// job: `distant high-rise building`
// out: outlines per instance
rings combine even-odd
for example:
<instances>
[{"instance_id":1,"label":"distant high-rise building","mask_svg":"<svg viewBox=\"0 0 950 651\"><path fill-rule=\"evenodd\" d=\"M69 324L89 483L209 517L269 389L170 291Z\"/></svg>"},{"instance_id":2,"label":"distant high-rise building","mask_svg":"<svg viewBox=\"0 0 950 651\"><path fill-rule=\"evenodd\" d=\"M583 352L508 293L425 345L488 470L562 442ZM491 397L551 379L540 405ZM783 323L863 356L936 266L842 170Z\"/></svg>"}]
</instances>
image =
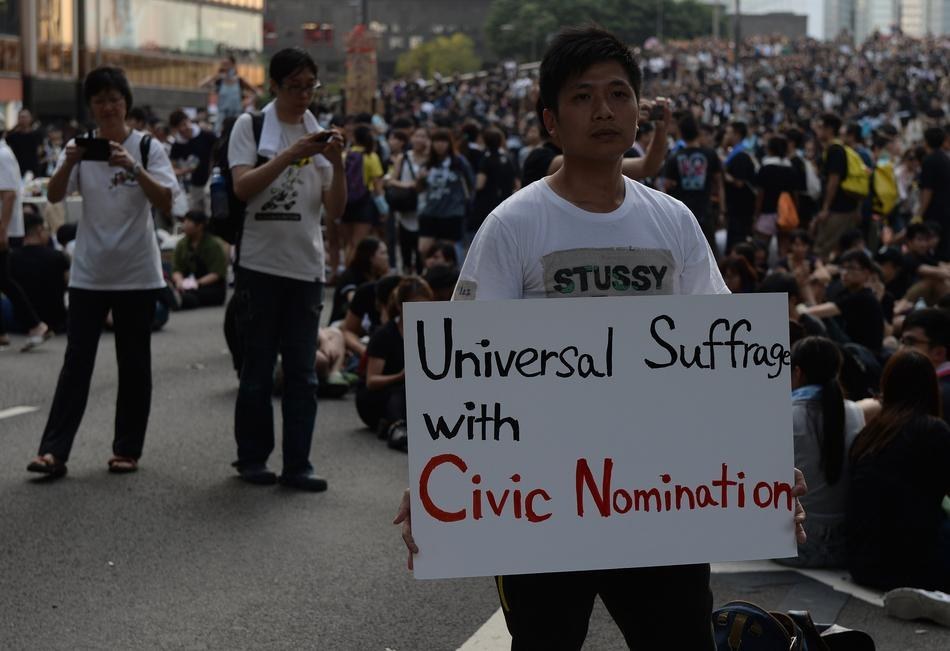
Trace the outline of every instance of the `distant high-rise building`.
<instances>
[{"instance_id":1,"label":"distant high-rise building","mask_svg":"<svg viewBox=\"0 0 950 651\"><path fill-rule=\"evenodd\" d=\"M922 37L928 35L943 35L950 34L950 0L903 0L900 4L900 23L901 29L905 34L916 37Z\"/></svg>"},{"instance_id":2,"label":"distant high-rise building","mask_svg":"<svg viewBox=\"0 0 950 651\"><path fill-rule=\"evenodd\" d=\"M861 42L875 32L890 33L893 27L899 24L900 20L899 2L895 0L855 0L854 13L854 33L856 42Z\"/></svg>"},{"instance_id":3,"label":"distant high-rise building","mask_svg":"<svg viewBox=\"0 0 950 651\"><path fill-rule=\"evenodd\" d=\"M843 31L853 35L855 32L855 0L824 0L824 39L833 39L839 36Z\"/></svg>"}]
</instances>

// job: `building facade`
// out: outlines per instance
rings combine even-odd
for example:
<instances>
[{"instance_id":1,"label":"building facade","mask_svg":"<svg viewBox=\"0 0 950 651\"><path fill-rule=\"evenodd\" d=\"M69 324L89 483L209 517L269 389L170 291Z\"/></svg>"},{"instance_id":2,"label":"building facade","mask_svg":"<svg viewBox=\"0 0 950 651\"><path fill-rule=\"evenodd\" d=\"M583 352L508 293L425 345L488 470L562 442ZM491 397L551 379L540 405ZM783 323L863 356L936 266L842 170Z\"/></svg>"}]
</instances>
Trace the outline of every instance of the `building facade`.
<instances>
[{"instance_id":1,"label":"building facade","mask_svg":"<svg viewBox=\"0 0 950 651\"><path fill-rule=\"evenodd\" d=\"M82 117L81 81L86 72L101 64L123 67L132 85L136 105L152 107L160 115L180 106L202 107L208 103L209 92L199 88L199 82L215 71L222 55L232 54L236 57L240 74L253 84L263 83L263 0L10 0L0 3L0 103L7 111L21 103L45 120Z\"/></svg>"},{"instance_id":2,"label":"building facade","mask_svg":"<svg viewBox=\"0 0 950 651\"><path fill-rule=\"evenodd\" d=\"M367 0L368 26L377 37L378 47L377 58L381 76L393 75L398 56L417 45L438 36L461 32L472 38L478 54L484 58L488 55L484 37L484 26L491 0ZM361 3L357 0L336 1L318 0L268 0L264 15L264 52L270 54L289 46L299 46L309 51L320 66L322 75L332 78L340 78L344 72L345 54L345 37L361 19Z\"/></svg>"},{"instance_id":3,"label":"building facade","mask_svg":"<svg viewBox=\"0 0 950 651\"><path fill-rule=\"evenodd\" d=\"M903 0L900 4L900 25L903 32L908 35L918 37L930 35L945 35L950 34L950 0Z\"/></svg>"},{"instance_id":4,"label":"building facade","mask_svg":"<svg viewBox=\"0 0 950 651\"><path fill-rule=\"evenodd\" d=\"M855 0L855 38L857 42L862 42L875 32L887 34L891 32L894 27L899 27L900 19L900 8L898 0Z\"/></svg>"}]
</instances>

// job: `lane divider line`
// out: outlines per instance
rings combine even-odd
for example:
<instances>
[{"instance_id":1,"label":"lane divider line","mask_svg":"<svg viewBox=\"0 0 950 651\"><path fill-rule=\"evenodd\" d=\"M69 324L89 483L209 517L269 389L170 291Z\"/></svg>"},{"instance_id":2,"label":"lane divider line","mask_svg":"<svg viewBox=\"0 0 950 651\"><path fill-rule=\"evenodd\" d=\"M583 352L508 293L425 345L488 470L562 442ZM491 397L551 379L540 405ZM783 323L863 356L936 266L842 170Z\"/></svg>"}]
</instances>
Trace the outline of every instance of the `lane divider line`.
<instances>
[{"instance_id":1,"label":"lane divider line","mask_svg":"<svg viewBox=\"0 0 950 651\"><path fill-rule=\"evenodd\" d=\"M6 409L0 410L0 420L34 412L39 410L39 407L27 406L16 406Z\"/></svg>"}]
</instances>

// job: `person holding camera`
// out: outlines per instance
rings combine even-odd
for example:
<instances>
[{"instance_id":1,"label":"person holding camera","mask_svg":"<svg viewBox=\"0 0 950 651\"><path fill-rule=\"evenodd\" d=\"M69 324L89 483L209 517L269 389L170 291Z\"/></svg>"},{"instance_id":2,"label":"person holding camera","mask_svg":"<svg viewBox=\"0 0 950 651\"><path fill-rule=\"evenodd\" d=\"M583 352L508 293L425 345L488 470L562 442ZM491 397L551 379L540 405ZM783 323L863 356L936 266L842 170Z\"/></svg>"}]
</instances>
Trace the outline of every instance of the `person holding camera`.
<instances>
[{"instance_id":1,"label":"person holding camera","mask_svg":"<svg viewBox=\"0 0 950 651\"><path fill-rule=\"evenodd\" d=\"M321 209L325 210L327 221L339 218L346 204L347 192L342 153L343 139L341 131L324 131L308 108L318 85L317 66L309 54L297 47L276 52L269 64L270 87L275 100L264 108L259 138L255 138L252 115L242 115L233 126L228 151L236 197L247 203L236 271L237 318L243 337L243 353L235 415L235 432L238 460L233 464L242 479L255 485L275 484L279 479L266 465L275 443L271 397L276 356L281 353L284 384L282 399L283 425L283 471L279 482L290 487L317 492L327 489L327 481L315 474L309 458L317 407L317 375L314 367L325 278L325 253L321 229Z\"/></svg>"},{"instance_id":2,"label":"person holding camera","mask_svg":"<svg viewBox=\"0 0 950 651\"><path fill-rule=\"evenodd\" d=\"M68 457L86 406L99 339L108 314L112 311L118 367L118 389L113 456L108 462L110 472L135 472L142 452L152 393L150 336L158 289L165 287L150 207L169 212L178 185L171 164L160 142L125 125L127 113L133 102L130 86L121 68L100 67L87 74L82 91L97 128L85 137L69 141L48 184L48 201L56 203L75 191L83 196L81 226L78 230L69 286L68 339L64 361L37 457L27 470L57 478L65 474Z\"/></svg>"}]
</instances>

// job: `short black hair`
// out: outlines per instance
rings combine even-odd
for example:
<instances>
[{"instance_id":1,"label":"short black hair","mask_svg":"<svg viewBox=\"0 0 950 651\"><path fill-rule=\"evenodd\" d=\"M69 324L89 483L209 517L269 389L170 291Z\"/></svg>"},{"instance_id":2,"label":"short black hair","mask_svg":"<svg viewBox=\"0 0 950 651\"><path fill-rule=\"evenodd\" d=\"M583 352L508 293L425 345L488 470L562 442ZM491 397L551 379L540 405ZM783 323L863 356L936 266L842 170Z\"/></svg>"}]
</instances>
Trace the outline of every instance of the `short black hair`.
<instances>
[{"instance_id":1,"label":"short black hair","mask_svg":"<svg viewBox=\"0 0 950 651\"><path fill-rule=\"evenodd\" d=\"M318 72L318 66L311 56L304 49L297 47L282 49L271 58L269 66L269 78L279 85L286 79L303 70L309 70L316 76Z\"/></svg>"},{"instance_id":2,"label":"short black hair","mask_svg":"<svg viewBox=\"0 0 950 651\"><path fill-rule=\"evenodd\" d=\"M946 137L945 131L939 127L929 127L924 133L924 139L928 147L932 149L939 149L941 148Z\"/></svg>"},{"instance_id":3,"label":"short black hair","mask_svg":"<svg viewBox=\"0 0 950 651\"><path fill-rule=\"evenodd\" d=\"M595 64L613 60L623 67L637 99L639 100L642 82L642 75L639 64L630 49L619 39L608 31L596 26L563 28L553 39L542 60L539 71L540 101L557 116L558 111L557 100L560 92L569 79L581 74Z\"/></svg>"},{"instance_id":4,"label":"short black hair","mask_svg":"<svg viewBox=\"0 0 950 651\"><path fill-rule=\"evenodd\" d=\"M743 121L736 120L729 123L729 125L743 140L748 137L748 125Z\"/></svg>"},{"instance_id":5,"label":"short black hair","mask_svg":"<svg viewBox=\"0 0 950 651\"><path fill-rule=\"evenodd\" d=\"M912 240L920 236L927 237L931 237L935 231L933 229L929 224L920 222L922 223L912 223L907 226L905 232L905 240Z\"/></svg>"},{"instance_id":6,"label":"short black hair","mask_svg":"<svg viewBox=\"0 0 950 651\"><path fill-rule=\"evenodd\" d=\"M797 280L793 274L785 272L778 272L767 275L757 289L758 293L783 293L787 294L791 297L799 297L800 292Z\"/></svg>"},{"instance_id":7,"label":"short black hair","mask_svg":"<svg viewBox=\"0 0 950 651\"><path fill-rule=\"evenodd\" d=\"M810 247L813 245L813 239L805 229L795 229L790 232L788 236L789 242L801 241Z\"/></svg>"},{"instance_id":8,"label":"short black hair","mask_svg":"<svg viewBox=\"0 0 950 651\"><path fill-rule=\"evenodd\" d=\"M938 308L926 308L912 311L905 319L902 327L904 331L911 328L919 328L923 329L932 346L942 346L950 348L950 313Z\"/></svg>"},{"instance_id":9,"label":"short black hair","mask_svg":"<svg viewBox=\"0 0 950 651\"><path fill-rule=\"evenodd\" d=\"M840 251L845 251L860 242L864 242L865 240L864 236L860 229L854 228L844 232L839 238L838 245Z\"/></svg>"},{"instance_id":10,"label":"short black hair","mask_svg":"<svg viewBox=\"0 0 950 651\"><path fill-rule=\"evenodd\" d=\"M858 123L854 122L849 122L846 127L846 134L852 137L856 142L860 143L864 142L863 132L862 128Z\"/></svg>"},{"instance_id":11,"label":"short black hair","mask_svg":"<svg viewBox=\"0 0 950 651\"><path fill-rule=\"evenodd\" d=\"M899 267L903 266L903 256L898 248L891 246L893 247L886 247L878 251L874 259L877 264L881 265L889 263Z\"/></svg>"},{"instance_id":12,"label":"short black hair","mask_svg":"<svg viewBox=\"0 0 950 651\"><path fill-rule=\"evenodd\" d=\"M362 146L367 153L373 152L375 148L375 139L372 130L368 126L361 124L354 129L353 133L353 137L355 144Z\"/></svg>"},{"instance_id":13,"label":"short black hair","mask_svg":"<svg viewBox=\"0 0 950 651\"><path fill-rule=\"evenodd\" d=\"M802 149L804 146L805 139L802 131L796 128L791 128L786 131L785 136L789 141L793 143L796 149Z\"/></svg>"},{"instance_id":14,"label":"short black hair","mask_svg":"<svg viewBox=\"0 0 950 651\"><path fill-rule=\"evenodd\" d=\"M638 129L636 139L639 140L644 137L654 132L655 128L651 122L647 121L638 124Z\"/></svg>"},{"instance_id":15,"label":"short black hair","mask_svg":"<svg viewBox=\"0 0 950 651\"><path fill-rule=\"evenodd\" d=\"M819 118L819 122L824 126L833 130L836 135L840 132L842 121L840 117L833 113L823 113Z\"/></svg>"},{"instance_id":16,"label":"short black hair","mask_svg":"<svg viewBox=\"0 0 950 651\"><path fill-rule=\"evenodd\" d=\"M686 142L694 140L699 137L699 128L696 120L692 114L685 115L679 120L678 125L681 139Z\"/></svg>"},{"instance_id":17,"label":"short black hair","mask_svg":"<svg viewBox=\"0 0 950 651\"><path fill-rule=\"evenodd\" d=\"M169 126L173 128L177 128L180 124L189 118L187 114L181 109L177 109L170 114L168 121Z\"/></svg>"},{"instance_id":18,"label":"short black hair","mask_svg":"<svg viewBox=\"0 0 950 651\"><path fill-rule=\"evenodd\" d=\"M837 261L839 266L849 263L855 263L863 269L867 271L874 271L874 265L871 259L865 251L855 250L854 251L850 251L841 256Z\"/></svg>"},{"instance_id":19,"label":"short black hair","mask_svg":"<svg viewBox=\"0 0 950 651\"><path fill-rule=\"evenodd\" d=\"M191 210L186 212L182 219L189 220L196 224L204 225L208 222L208 217L203 211L199 210Z\"/></svg>"},{"instance_id":20,"label":"short black hair","mask_svg":"<svg viewBox=\"0 0 950 651\"><path fill-rule=\"evenodd\" d=\"M146 122L148 121L148 115L146 111L141 107L136 106L130 109L127 114L127 118L132 119L137 121Z\"/></svg>"},{"instance_id":21,"label":"short black hair","mask_svg":"<svg viewBox=\"0 0 950 651\"><path fill-rule=\"evenodd\" d=\"M36 214L24 214L23 221L25 235L31 235L36 230L43 227L45 224L45 220L40 216Z\"/></svg>"},{"instance_id":22,"label":"short black hair","mask_svg":"<svg viewBox=\"0 0 950 651\"><path fill-rule=\"evenodd\" d=\"M130 86L124 72L121 68L110 66L101 66L88 73L83 84L83 92L86 103L90 105L93 97L104 91L115 91L122 95L126 104L126 114L133 105L133 98Z\"/></svg>"},{"instance_id":23,"label":"short black hair","mask_svg":"<svg viewBox=\"0 0 950 651\"><path fill-rule=\"evenodd\" d=\"M457 267L449 265L445 265L439 264L427 269L423 272L423 277L432 289L437 291L454 287L458 281L459 275L459 271Z\"/></svg>"},{"instance_id":24,"label":"short black hair","mask_svg":"<svg viewBox=\"0 0 950 651\"><path fill-rule=\"evenodd\" d=\"M788 141L783 136L772 136L768 141L767 146L767 150L770 155L778 156L784 158L788 152Z\"/></svg>"}]
</instances>

